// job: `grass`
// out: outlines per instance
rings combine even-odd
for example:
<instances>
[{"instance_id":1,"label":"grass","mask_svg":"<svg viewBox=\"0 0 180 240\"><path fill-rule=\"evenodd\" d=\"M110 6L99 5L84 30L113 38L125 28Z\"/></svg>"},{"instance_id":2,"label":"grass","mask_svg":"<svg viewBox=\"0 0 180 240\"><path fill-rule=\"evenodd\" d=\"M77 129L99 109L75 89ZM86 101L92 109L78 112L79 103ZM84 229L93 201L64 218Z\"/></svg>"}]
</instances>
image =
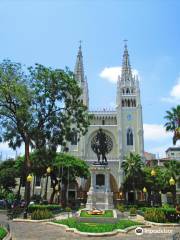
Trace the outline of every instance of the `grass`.
<instances>
[{"instance_id":1,"label":"grass","mask_svg":"<svg viewBox=\"0 0 180 240\"><path fill-rule=\"evenodd\" d=\"M66 225L71 228L75 228L80 231L82 232L99 233L110 232L116 229L124 229L128 227L142 225L141 223L129 220L121 220L117 223L115 224L103 223L87 223L77 222L76 219L72 218L71 218L63 220L55 221L54 222L56 223Z\"/></svg>"},{"instance_id":2,"label":"grass","mask_svg":"<svg viewBox=\"0 0 180 240\"><path fill-rule=\"evenodd\" d=\"M84 210L85 211L82 210L80 214L80 217L86 217L90 218L99 217L97 218L102 217L113 217L113 211L111 210L105 210L104 214L100 215L94 215L88 214L88 212Z\"/></svg>"},{"instance_id":3,"label":"grass","mask_svg":"<svg viewBox=\"0 0 180 240\"><path fill-rule=\"evenodd\" d=\"M6 230L4 228L0 227L0 240L2 240L7 234Z\"/></svg>"}]
</instances>

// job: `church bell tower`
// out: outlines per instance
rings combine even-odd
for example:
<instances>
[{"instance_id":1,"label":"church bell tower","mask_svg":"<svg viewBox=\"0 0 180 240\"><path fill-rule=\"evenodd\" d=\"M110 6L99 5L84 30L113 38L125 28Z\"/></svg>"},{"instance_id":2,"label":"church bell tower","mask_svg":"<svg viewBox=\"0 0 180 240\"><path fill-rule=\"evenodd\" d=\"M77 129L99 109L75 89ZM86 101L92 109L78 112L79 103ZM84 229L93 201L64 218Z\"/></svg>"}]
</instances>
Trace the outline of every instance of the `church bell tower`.
<instances>
[{"instance_id":1,"label":"church bell tower","mask_svg":"<svg viewBox=\"0 0 180 240\"><path fill-rule=\"evenodd\" d=\"M121 171L121 163L130 152L138 153L142 158L144 154L143 124L142 117L142 107L140 98L140 94L139 81L138 76L133 75L132 72L128 50L126 41L125 41L123 57L122 63L121 74L122 75L118 76L117 89L116 103L118 132L119 149L120 167L120 173Z\"/></svg>"}]
</instances>

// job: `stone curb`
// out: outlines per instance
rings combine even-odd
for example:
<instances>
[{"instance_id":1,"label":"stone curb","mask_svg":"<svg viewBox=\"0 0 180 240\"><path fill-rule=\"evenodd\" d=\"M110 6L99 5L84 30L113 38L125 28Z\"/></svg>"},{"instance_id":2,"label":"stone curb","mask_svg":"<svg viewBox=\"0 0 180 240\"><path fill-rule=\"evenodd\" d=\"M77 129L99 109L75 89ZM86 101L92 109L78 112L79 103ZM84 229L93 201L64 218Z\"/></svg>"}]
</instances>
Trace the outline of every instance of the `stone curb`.
<instances>
[{"instance_id":1,"label":"stone curb","mask_svg":"<svg viewBox=\"0 0 180 240\"><path fill-rule=\"evenodd\" d=\"M11 232L6 233L8 234L2 239L5 240L12 240L12 237Z\"/></svg>"},{"instance_id":2,"label":"stone curb","mask_svg":"<svg viewBox=\"0 0 180 240\"><path fill-rule=\"evenodd\" d=\"M47 222L55 220L54 218L52 219L48 219L38 220L24 219L16 218L11 221L16 222L27 222L38 223L39 221L39 223L43 222Z\"/></svg>"},{"instance_id":3,"label":"stone curb","mask_svg":"<svg viewBox=\"0 0 180 240\"><path fill-rule=\"evenodd\" d=\"M160 223L152 222L144 220L144 223L147 224L158 226L171 227L176 227L180 226L180 224L176 223Z\"/></svg>"},{"instance_id":4,"label":"stone curb","mask_svg":"<svg viewBox=\"0 0 180 240\"><path fill-rule=\"evenodd\" d=\"M119 233L123 233L125 234L132 230L137 228L138 227L146 228L148 227L152 227L149 225L145 225L147 226L143 225L133 226L127 228L123 230L119 229L111 231L112 232L96 233L82 232L77 230L76 228L69 228L68 226L61 224L50 222L45 223L48 224L53 225L65 228L66 232L73 232L80 235L87 236L98 236L96 237L101 236L99 237L108 236L113 236Z\"/></svg>"}]
</instances>

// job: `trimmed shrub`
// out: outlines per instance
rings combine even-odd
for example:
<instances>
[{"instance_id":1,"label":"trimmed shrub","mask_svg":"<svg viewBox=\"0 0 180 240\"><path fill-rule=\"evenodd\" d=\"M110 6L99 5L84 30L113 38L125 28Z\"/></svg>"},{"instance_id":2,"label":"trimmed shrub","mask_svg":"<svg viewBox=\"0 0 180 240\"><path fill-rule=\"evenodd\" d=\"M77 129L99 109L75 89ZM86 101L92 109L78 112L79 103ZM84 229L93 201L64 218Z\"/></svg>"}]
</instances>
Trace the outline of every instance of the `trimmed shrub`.
<instances>
[{"instance_id":1,"label":"trimmed shrub","mask_svg":"<svg viewBox=\"0 0 180 240\"><path fill-rule=\"evenodd\" d=\"M32 204L33 205L29 205L28 208L28 212L31 213L36 210L45 210L45 209L50 211L54 214L59 213L63 211L62 207L60 205L50 204L46 205Z\"/></svg>"},{"instance_id":2,"label":"trimmed shrub","mask_svg":"<svg viewBox=\"0 0 180 240\"><path fill-rule=\"evenodd\" d=\"M124 205L120 204L118 204L116 208L121 212L123 213L125 210L125 209Z\"/></svg>"},{"instance_id":3,"label":"trimmed shrub","mask_svg":"<svg viewBox=\"0 0 180 240\"><path fill-rule=\"evenodd\" d=\"M166 218L164 212L163 213L162 209L152 208L153 209L146 210L144 216L145 220L153 222L162 223L166 222Z\"/></svg>"},{"instance_id":4,"label":"trimmed shrub","mask_svg":"<svg viewBox=\"0 0 180 240\"><path fill-rule=\"evenodd\" d=\"M65 210L65 212L71 212L73 210L69 207L66 207Z\"/></svg>"},{"instance_id":5,"label":"trimmed shrub","mask_svg":"<svg viewBox=\"0 0 180 240\"><path fill-rule=\"evenodd\" d=\"M130 215L136 215L137 213L137 209L135 207L131 207L133 208L130 208Z\"/></svg>"},{"instance_id":6,"label":"trimmed shrub","mask_svg":"<svg viewBox=\"0 0 180 240\"><path fill-rule=\"evenodd\" d=\"M31 219L36 220L48 219L53 217L53 216L52 212L51 212L46 209L42 210L37 210L33 211L31 215Z\"/></svg>"}]
</instances>

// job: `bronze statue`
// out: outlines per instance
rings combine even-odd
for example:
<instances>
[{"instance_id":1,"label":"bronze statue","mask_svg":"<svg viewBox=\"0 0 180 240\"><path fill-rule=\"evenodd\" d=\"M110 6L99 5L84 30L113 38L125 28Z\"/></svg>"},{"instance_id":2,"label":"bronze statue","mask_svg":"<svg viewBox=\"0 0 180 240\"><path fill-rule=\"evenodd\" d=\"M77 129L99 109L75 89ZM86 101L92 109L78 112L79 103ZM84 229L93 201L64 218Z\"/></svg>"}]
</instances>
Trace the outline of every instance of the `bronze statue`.
<instances>
[{"instance_id":1,"label":"bronze statue","mask_svg":"<svg viewBox=\"0 0 180 240\"><path fill-rule=\"evenodd\" d=\"M108 146L106 134L103 132L101 128L100 128L96 136L96 141L93 145L92 148L93 146L93 151L96 153L99 165L100 164L108 164L107 160L106 155L108 152Z\"/></svg>"}]
</instances>

